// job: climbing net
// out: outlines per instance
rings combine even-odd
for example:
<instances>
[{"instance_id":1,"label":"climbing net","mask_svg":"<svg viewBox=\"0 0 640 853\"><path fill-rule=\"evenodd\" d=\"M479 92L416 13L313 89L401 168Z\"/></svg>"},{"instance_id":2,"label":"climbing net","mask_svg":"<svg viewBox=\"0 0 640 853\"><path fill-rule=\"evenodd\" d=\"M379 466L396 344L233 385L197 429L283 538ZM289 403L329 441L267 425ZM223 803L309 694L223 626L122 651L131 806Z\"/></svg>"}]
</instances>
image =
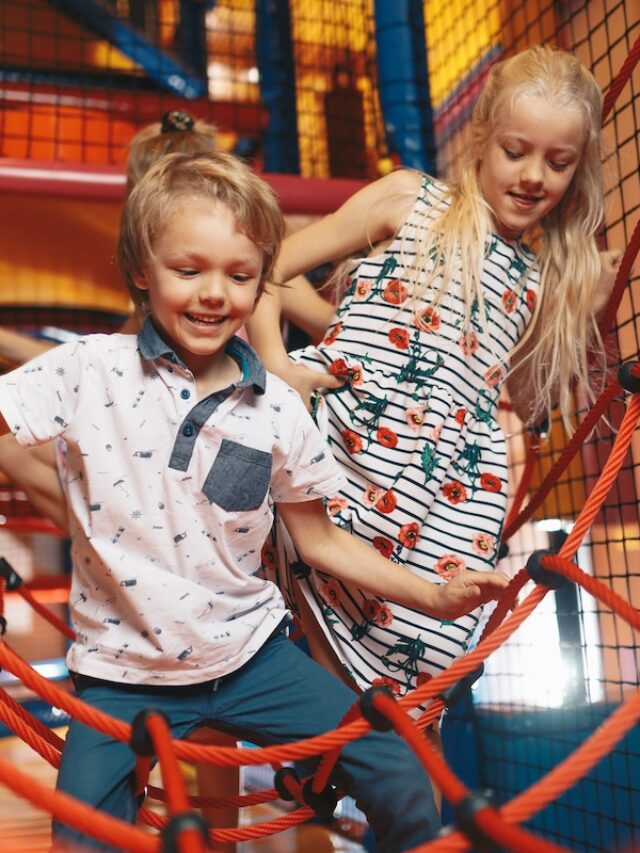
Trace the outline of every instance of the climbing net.
<instances>
[{"instance_id":1,"label":"climbing net","mask_svg":"<svg viewBox=\"0 0 640 853\"><path fill-rule=\"evenodd\" d=\"M205 851L208 843L251 840L283 831L330 807L340 792L331 792L329 778L343 746L374 728L394 728L409 744L453 808L454 818L450 832L418 849L423 851L454 851L498 845L510 850L556 853L568 849L538 836L522 826L586 775L631 731L640 717L640 689L631 690L607 720L570 755L524 791L498 806L485 791L469 790L421 734L454 701L459 688L472 680L479 667L514 635L552 590L573 582L635 631L640 627L640 614L621 595L573 562L580 546L621 473L640 418L640 362L631 359L621 364L525 506L525 500L540 447L539 435L529 436L524 469L507 521L502 541L507 542L533 517L614 400L624 395L625 411L610 453L568 535L558 552L535 551L515 576L488 621L476 647L447 670L399 700L383 688L374 688L356 701L337 729L304 741L259 749L215 747L173 740L162 717L150 711L132 726L96 711L39 675L3 638L0 642L0 665L47 702L85 724L124 743L133 744L139 756L137 772L140 787L144 789L153 757L158 758L163 788L147 786L148 796L166 804L167 817L142 807L139 821L157 831L156 835L101 814L62 793L52 791L10 763L0 758L0 783L64 823L125 851ZM253 794L214 800L189 795L178 761L207 763L222 767L270 764L274 773L274 787ZM54 768L59 765L63 741L14 699L0 688L0 720ZM206 829L193 814L204 806L235 805L245 807L281 798L299 802L299 807L277 819L247 827ZM2 561L0 568L0 625L5 628L4 607L6 595L19 595L64 636L73 639L71 628L41 604L37 594L42 581L23 582L8 562ZM640 220L626 247L601 327L603 334L611 328L640 248ZM605 118L640 60L639 38L606 93ZM319 766L306 790L286 763L321 755ZM419 705L430 707L418 720L413 719L410 712ZM531 579L536 585L523 599L522 590Z\"/></svg>"}]
</instances>

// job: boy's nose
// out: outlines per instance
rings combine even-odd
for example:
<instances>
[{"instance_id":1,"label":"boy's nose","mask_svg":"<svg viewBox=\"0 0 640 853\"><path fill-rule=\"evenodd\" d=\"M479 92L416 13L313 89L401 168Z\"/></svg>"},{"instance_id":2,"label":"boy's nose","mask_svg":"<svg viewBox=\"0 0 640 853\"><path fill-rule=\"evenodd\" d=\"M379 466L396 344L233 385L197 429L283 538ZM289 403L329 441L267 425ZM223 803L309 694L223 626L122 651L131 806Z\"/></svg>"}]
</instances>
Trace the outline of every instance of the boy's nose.
<instances>
[{"instance_id":1,"label":"boy's nose","mask_svg":"<svg viewBox=\"0 0 640 853\"><path fill-rule=\"evenodd\" d=\"M225 290L223 281L221 280L219 276L212 275L203 280L199 293L199 297L202 301L209 302L219 302L224 300L225 296Z\"/></svg>"}]
</instances>

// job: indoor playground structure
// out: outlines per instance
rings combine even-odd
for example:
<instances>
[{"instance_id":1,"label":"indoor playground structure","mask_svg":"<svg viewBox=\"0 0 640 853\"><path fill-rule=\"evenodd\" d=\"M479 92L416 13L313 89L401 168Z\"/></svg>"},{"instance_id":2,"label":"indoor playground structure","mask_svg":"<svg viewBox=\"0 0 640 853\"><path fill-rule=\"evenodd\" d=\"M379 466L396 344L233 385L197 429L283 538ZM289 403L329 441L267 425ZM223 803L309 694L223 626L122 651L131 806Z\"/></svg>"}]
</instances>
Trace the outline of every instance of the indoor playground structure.
<instances>
[{"instance_id":1,"label":"indoor playground structure","mask_svg":"<svg viewBox=\"0 0 640 853\"><path fill-rule=\"evenodd\" d=\"M0 752L0 789L125 852L199 853L225 842L258 840L347 807L328 781L342 746L373 728L394 728L410 744L443 793L445 833L420 851L508 850L529 853L629 853L640 850L640 515L640 264L640 7L637 0L51 0L3 0L0 4L0 325L46 338L118 328L131 307L113 258L128 142L135 132L174 108L216 124L222 147L248 160L277 191L291 229L334 208L366 182L401 164L445 177L455 171L473 104L492 63L531 44L546 43L574 52L589 67L605 94L603 129L606 146L607 199L600 246L624 252L601 328L609 361L607 375L593 378L603 389L595 403L577 386L572 436L556 421L525 431L504 399L501 416L510 451L510 507L501 543L499 567L512 577L511 585L488 617L474 649L403 698L394 697L393 681L358 698L338 729L306 741L259 749L172 740L162 717L150 712L131 726L87 707L71 693L63 658L73 632L66 619L68 544L52 522L37 515L17 486L0 480L0 738L18 738L44 763L57 768L64 739L58 730L72 717L133 746L142 791L155 757L157 765L135 828L103 815L44 784ZM282 804L269 820L206 828L199 811L208 802L188 789L186 777L190 762L263 769L264 786L229 799L231 805ZM445 709L443 758L421 734ZM311 779L300 781L291 763L309 756L322 756ZM0 846L9 852L19 848L0 821ZM408 713L421 704L429 708L417 721Z\"/></svg>"}]
</instances>

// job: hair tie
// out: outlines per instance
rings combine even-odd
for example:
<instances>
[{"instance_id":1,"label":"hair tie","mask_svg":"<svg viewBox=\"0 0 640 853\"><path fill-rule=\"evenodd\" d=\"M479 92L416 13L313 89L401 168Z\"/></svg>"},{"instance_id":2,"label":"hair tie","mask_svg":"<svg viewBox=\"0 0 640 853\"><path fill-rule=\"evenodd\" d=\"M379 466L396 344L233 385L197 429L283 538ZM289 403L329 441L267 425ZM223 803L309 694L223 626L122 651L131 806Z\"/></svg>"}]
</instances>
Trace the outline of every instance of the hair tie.
<instances>
[{"instance_id":1,"label":"hair tie","mask_svg":"<svg viewBox=\"0 0 640 853\"><path fill-rule=\"evenodd\" d=\"M172 110L167 112L162 116L161 123L161 133L167 133L176 131L181 132L187 132L192 130L194 125L194 120L192 116L185 112L177 110Z\"/></svg>"}]
</instances>

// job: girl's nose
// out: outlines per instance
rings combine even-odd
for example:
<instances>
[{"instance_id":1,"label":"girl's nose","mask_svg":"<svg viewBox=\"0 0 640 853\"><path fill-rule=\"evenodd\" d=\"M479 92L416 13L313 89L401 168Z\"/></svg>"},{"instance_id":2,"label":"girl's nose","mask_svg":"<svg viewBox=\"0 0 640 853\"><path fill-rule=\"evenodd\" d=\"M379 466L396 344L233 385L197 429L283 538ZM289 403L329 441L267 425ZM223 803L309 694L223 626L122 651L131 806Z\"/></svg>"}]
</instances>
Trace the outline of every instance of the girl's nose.
<instances>
[{"instance_id":1,"label":"girl's nose","mask_svg":"<svg viewBox=\"0 0 640 853\"><path fill-rule=\"evenodd\" d=\"M543 170L542 165L537 158L529 158L524 161L521 176L522 183L537 185L543 182Z\"/></svg>"}]
</instances>

